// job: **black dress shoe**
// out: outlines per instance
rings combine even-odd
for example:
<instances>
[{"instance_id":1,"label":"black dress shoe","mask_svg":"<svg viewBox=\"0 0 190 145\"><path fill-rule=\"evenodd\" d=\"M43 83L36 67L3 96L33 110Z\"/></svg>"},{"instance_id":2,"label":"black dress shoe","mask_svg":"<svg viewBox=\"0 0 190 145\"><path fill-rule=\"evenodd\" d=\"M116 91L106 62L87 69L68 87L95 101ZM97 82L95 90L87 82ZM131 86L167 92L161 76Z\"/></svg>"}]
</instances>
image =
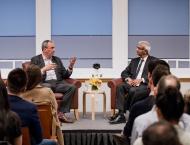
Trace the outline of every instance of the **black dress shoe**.
<instances>
[{"instance_id":1,"label":"black dress shoe","mask_svg":"<svg viewBox=\"0 0 190 145\"><path fill-rule=\"evenodd\" d=\"M124 115L123 114L119 114L121 115L117 115L119 116L114 119L114 120L108 122L111 124L115 124L126 123L126 120Z\"/></svg>"},{"instance_id":2,"label":"black dress shoe","mask_svg":"<svg viewBox=\"0 0 190 145\"><path fill-rule=\"evenodd\" d=\"M74 121L69 119L65 116L61 116L63 117L59 117L60 122L65 123L74 123Z\"/></svg>"},{"instance_id":3,"label":"black dress shoe","mask_svg":"<svg viewBox=\"0 0 190 145\"><path fill-rule=\"evenodd\" d=\"M111 121L115 120L118 116L120 114L116 113L115 115L108 117L108 120Z\"/></svg>"},{"instance_id":4,"label":"black dress shoe","mask_svg":"<svg viewBox=\"0 0 190 145\"><path fill-rule=\"evenodd\" d=\"M60 122L65 123L73 123L74 121L70 119L67 118L64 113L60 113L59 112L58 117L60 121Z\"/></svg>"}]
</instances>

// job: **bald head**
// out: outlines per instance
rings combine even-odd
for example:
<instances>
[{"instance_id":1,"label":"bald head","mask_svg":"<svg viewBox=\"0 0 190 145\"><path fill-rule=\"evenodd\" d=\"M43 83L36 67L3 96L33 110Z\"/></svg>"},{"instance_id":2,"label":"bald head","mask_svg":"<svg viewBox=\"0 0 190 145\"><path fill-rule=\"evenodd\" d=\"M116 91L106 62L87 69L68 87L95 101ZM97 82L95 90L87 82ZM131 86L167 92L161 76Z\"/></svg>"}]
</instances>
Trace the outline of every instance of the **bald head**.
<instances>
[{"instance_id":1,"label":"bald head","mask_svg":"<svg viewBox=\"0 0 190 145\"><path fill-rule=\"evenodd\" d=\"M163 76L160 80L158 84L158 93L161 94L159 93L164 93L166 89L166 88L170 87L174 87L178 89L179 91L180 89L180 84L179 80L176 76L172 75L166 75L168 76Z\"/></svg>"}]
</instances>

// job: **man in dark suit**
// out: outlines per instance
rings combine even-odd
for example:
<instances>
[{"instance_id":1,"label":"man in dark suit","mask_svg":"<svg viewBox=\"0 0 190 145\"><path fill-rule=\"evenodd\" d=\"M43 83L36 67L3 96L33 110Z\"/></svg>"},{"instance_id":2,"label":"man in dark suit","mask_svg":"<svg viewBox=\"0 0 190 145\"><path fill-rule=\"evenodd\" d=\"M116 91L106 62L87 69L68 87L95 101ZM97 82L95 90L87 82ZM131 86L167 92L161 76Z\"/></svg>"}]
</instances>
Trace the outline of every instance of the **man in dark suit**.
<instances>
[{"instance_id":1,"label":"man in dark suit","mask_svg":"<svg viewBox=\"0 0 190 145\"><path fill-rule=\"evenodd\" d=\"M72 121L68 119L65 115L65 113L70 112L70 110L72 99L76 90L76 87L73 85L68 83L63 79L66 79L70 77L72 73L73 67L75 63L76 59L76 57L74 57L70 59L70 63L68 69L65 68L62 63L61 59L58 57L54 56L55 50L55 46L52 40L45 40L42 44L42 54L35 56L32 58L31 59L31 63L37 65L41 68L41 72L43 77L43 80L42 85L47 87L51 88L53 92L62 93L64 94L61 105L60 106L59 114L58 114L60 121L68 123L71 123Z\"/></svg>"},{"instance_id":2,"label":"man in dark suit","mask_svg":"<svg viewBox=\"0 0 190 145\"><path fill-rule=\"evenodd\" d=\"M42 138L42 131L36 105L25 100L20 97L19 94L25 90L27 81L27 77L25 72L22 69L18 68L13 70L9 73L7 82L8 86L8 90L10 106L11 110L17 113L20 118L22 123L22 127L28 127L29 129L31 140L31 145L54 145L58 144L53 140L45 139Z\"/></svg>"},{"instance_id":3,"label":"man in dark suit","mask_svg":"<svg viewBox=\"0 0 190 145\"><path fill-rule=\"evenodd\" d=\"M139 41L137 45L137 49L136 50L137 54L139 57L132 59L130 63L126 68L121 74L122 80L123 78L123 83L117 86L116 91L116 107L119 111L117 114L109 118L109 123L114 124L120 123L124 123L126 122L124 114L131 101L136 92L141 92L140 94L144 96L148 96L149 92L149 90L147 86L148 82L148 63L151 61L157 59L154 57L149 55L150 51L150 43L147 41ZM125 109L125 104L126 104L126 108ZM125 102L126 99L126 103Z\"/></svg>"},{"instance_id":4,"label":"man in dark suit","mask_svg":"<svg viewBox=\"0 0 190 145\"><path fill-rule=\"evenodd\" d=\"M133 124L136 117L147 112L151 110L155 102L155 88L157 88L157 85L162 76L165 76L170 74L170 69L168 63L162 60L158 60L156 61L151 61L148 66L148 73L149 83L149 87L151 91L149 95L149 96L142 100L137 102L131 107L129 117L127 122L124 128L123 134L127 139L128 140L131 135Z\"/></svg>"}]
</instances>

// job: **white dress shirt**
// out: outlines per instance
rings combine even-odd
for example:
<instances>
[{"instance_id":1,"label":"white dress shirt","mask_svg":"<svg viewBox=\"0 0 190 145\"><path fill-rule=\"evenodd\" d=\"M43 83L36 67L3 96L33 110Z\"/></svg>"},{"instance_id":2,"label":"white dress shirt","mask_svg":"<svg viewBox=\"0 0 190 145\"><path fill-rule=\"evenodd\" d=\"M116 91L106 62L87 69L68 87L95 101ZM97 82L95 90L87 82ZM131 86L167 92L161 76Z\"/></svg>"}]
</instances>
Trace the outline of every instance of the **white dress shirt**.
<instances>
[{"instance_id":1,"label":"white dress shirt","mask_svg":"<svg viewBox=\"0 0 190 145\"><path fill-rule=\"evenodd\" d=\"M143 71L146 61L148 57L147 55L146 57L142 59L145 61L143 61L140 69L136 78L137 79L141 79ZM138 66L140 64L140 60L139 62Z\"/></svg>"},{"instance_id":2,"label":"white dress shirt","mask_svg":"<svg viewBox=\"0 0 190 145\"><path fill-rule=\"evenodd\" d=\"M182 144L185 145L190 145L190 132L188 132L183 129L178 125L175 125L175 128L178 134L179 139ZM133 145L143 145L142 138L143 137L140 137L136 139Z\"/></svg>"},{"instance_id":3,"label":"white dress shirt","mask_svg":"<svg viewBox=\"0 0 190 145\"><path fill-rule=\"evenodd\" d=\"M155 122L159 121L158 118L156 111L156 109L155 104L152 109L148 112L137 117L134 122L131 136L131 145L133 145L134 141L139 137L141 137L144 130L150 125ZM185 131L190 132L190 115L189 115L185 113L184 112L180 119L179 124L179 126L185 130Z\"/></svg>"},{"instance_id":4,"label":"white dress shirt","mask_svg":"<svg viewBox=\"0 0 190 145\"><path fill-rule=\"evenodd\" d=\"M46 71L46 80L45 78L46 82L48 80L57 80L56 73L55 75L55 70L53 69ZM50 59L45 58L44 54L43 56L42 54L45 65L52 64L53 64L52 60Z\"/></svg>"},{"instance_id":5,"label":"white dress shirt","mask_svg":"<svg viewBox=\"0 0 190 145\"><path fill-rule=\"evenodd\" d=\"M131 145L133 145L134 142L137 138L142 136L142 132L151 124L158 121L157 112L156 114L155 106L152 107L154 108L150 109L152 110L148 112L137 117L134 122L131 136Z\"/></svg>"}]
</instances>

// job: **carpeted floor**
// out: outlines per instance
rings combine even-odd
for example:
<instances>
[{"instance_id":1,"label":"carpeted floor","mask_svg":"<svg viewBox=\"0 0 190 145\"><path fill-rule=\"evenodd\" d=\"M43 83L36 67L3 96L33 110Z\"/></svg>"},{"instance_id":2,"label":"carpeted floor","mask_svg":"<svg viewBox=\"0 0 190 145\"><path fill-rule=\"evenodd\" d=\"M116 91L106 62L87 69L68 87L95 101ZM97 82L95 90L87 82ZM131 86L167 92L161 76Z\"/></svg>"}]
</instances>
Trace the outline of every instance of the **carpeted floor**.
<instances>
[{"instance_id":1,"label":"carpeted floor","mask_svg":"<svg viewBox=\"0 0 190 145\"><path fill-rule=\"evenodd\" d=\"M125 125L125 123L113 125L109 124L108 119L107 119L110 114L111 113L107 113L104 117L104 114L102 113L96 113L95 120L91 120L91 113L86 113L88 114L84 117L83 118L82 113L80 113L80 119L71 124L67 123L62 123L62 128L64 136L64 144L67 145L117 145L117 142L114 140L113 135L116 134L120 134L123 129ZM73 114L69 114L69 117L73 118L74 115Z\"/></svg>"},{"instance_id":2,"label":"carpeted floor","mask_svg":"<svg viewBox=\"0 0 190 145\"><path fill-rule=\"evenodd\" d=\"M125 125L125 123L113 125L111 123L110 125L107 118L110 114L111 113L107 113L105 116L103 113L96 113L95 118L95 120L91 120L91 113L86 113L88 114L84 117L83 118L82 113L80 113L80 119L71 124L69 123L62 123L62 130L64 131L68 130L67 131L71 130L75 131L73 130L111 130L109 131L114 130L112 131L116 130L119 131L123 130L123 129ZM69 115L73 118L73 114Z\"/></svg>"}]
</instances>

